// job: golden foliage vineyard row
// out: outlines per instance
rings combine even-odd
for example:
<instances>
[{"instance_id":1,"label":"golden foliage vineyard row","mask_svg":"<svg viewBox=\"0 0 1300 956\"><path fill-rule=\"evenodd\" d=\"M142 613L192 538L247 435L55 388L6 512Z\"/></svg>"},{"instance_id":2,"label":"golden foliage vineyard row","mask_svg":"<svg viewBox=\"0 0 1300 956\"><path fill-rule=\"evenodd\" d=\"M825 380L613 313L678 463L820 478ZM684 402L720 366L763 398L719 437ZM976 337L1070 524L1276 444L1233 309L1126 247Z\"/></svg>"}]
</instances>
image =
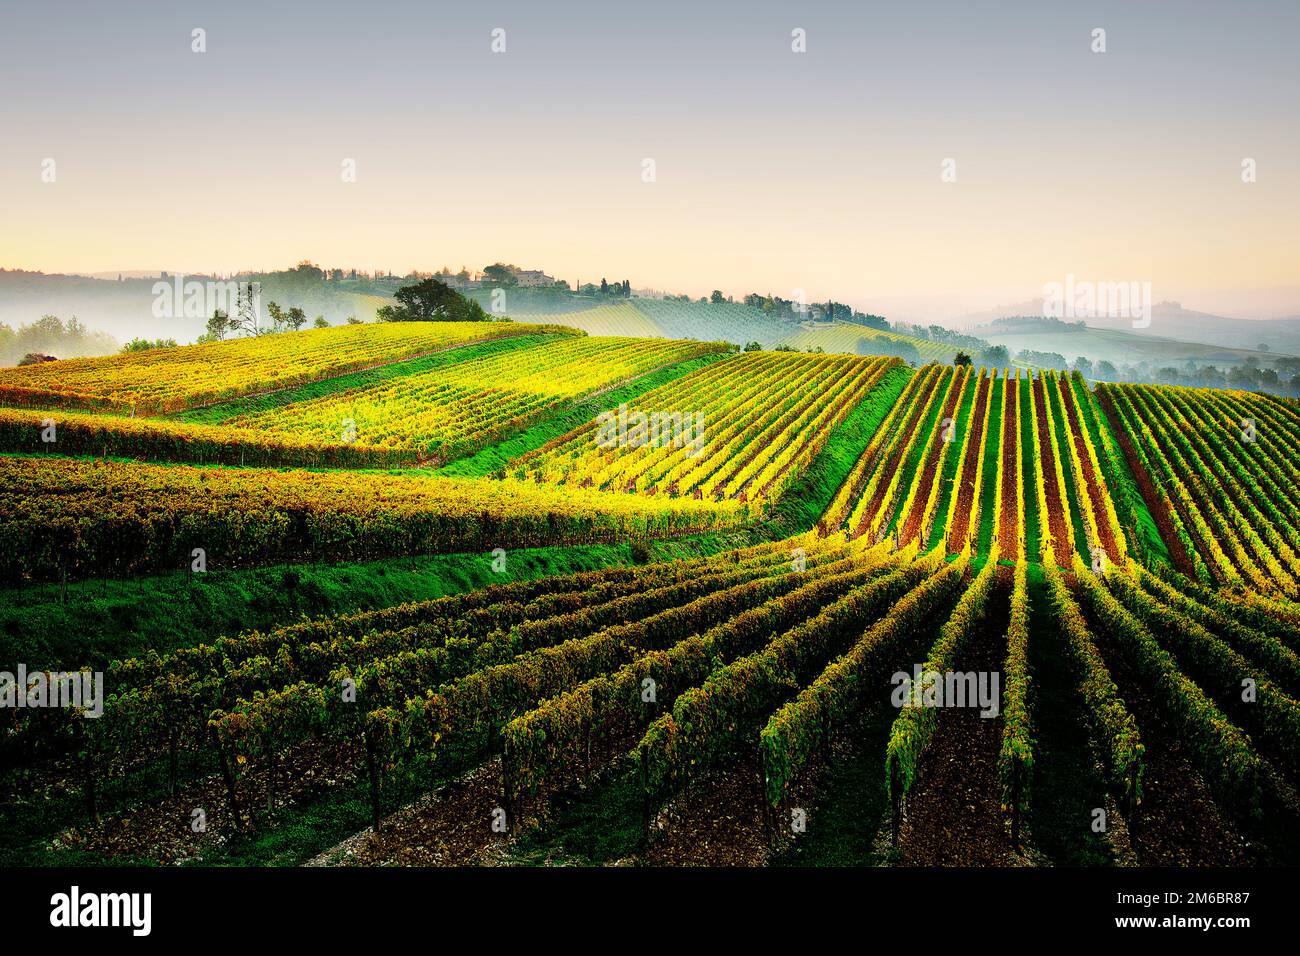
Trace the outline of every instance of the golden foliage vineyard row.
<instances>
[{"instance_id":1,"label":"golden foliage vineyard row","mask_svg":"<svg viewBox=\"0 0 1300 956\"><path fill-rule=\"evenodd\" d=\"M402 322L343 326L231 340L99 358L71 359L0 371L0 404L17 406L104 409L149 414L187 409L228 399L298 385L467 344L509 336L547 332L573 336L573 329L500 322Z\"/></svg>"},{"instance_id":2,"label":"golden foliage vineyard row","mask_svg":"<svg viewBox=\"0 0 1300 956\"><path fill-rule=\"evenodd\" d=\"M366 449L421 452L425 457L445 460L493 442L533 422L549 408L671 364L724 349L715 344L650 339L565 337L536 347L494 354L375 385L371 385L232 419L231 427L262 432L285 441L338 442L345 431L357 446Z\"/></svg>"},{"instance_id":3,"label":"golden foliage vineyard row","mask_svg":"<svg viewBox=\"0 0 1300 956\"><path fill-rule=\"evenodd\" d=\"M1152 505L1165 510L1183 546L1196 557L1195 568L1201 580L1227 586L1246 585L1262 593L1279 595L1294 600L1300 593L1300 487L1294 452L1300 432L1300 413L1292 403L1281 403L1259 396L1162 386L1102 385L1098 392L1127 436L1139 466L1148 472L1161 498Z\"/></svg>"},{"instance_id":4,"label":"golden foliage vineyard row","mask_svg":"<svg viewBox=\"0 0 1300 956\"><path fill-rule=\"evenodd\" d=\"M618 491L756 500L772 498L814 458L839 424L895 364L895 360L800 355L795 353L745 353L698 371L640 397L636 407L587 424L521 459L514 474L541 482Z\"/></svg>"},{"instance_id":5,"label":"golden foliage vineyard row","mask_svg":"<svg viewBox=\"0 0 1300 956\"><path fill-rule=\"evenodd\" d=\"M0 451L23 454L66 455L133 458L159 462L248 466L333 468L338 467L388 467L417 464L418 451L369 446L338 441L339 435L325 441L291 433L271 434L263 430L174 421L161 418L136 418L69 411L0 409Z\"/></svg>"},{"instance_id":6,"label":"golden foliage vineyard row","mask_svg":"<svg viewBox=\"0 0 1300 956\"><path fill-rule=\"evenodd\" d=\"M145 573L190 566L192 549L203 548L210 567L227 569L279 560L361 560L385 556L618 540L631 536L676 534L724 527L745 517L745 507L736 504L604 495L579 489L557 489L518 482L375 473L211 468L96 462L52 457L0 457L0 581Z\"/></svg>"}]
</instances>

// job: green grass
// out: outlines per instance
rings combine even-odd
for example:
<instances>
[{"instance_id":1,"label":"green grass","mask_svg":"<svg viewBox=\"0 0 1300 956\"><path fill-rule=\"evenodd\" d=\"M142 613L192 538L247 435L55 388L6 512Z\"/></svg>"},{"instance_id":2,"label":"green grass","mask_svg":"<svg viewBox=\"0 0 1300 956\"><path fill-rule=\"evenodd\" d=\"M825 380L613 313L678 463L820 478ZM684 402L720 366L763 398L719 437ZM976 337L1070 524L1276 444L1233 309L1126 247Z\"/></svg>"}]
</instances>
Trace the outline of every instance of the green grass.
<instances>
[{"instance_id":1,"label":"green grass","mask_svg":"<svg viewBox=\"0 0 1300 956\"><path fill-rule=\"evenodd\" d=\"M396 362L267 394L236 399L202 408L180 412L164 417L184 422L219 425L239 416L261 412L354 389L376 385L391 380L463 363L499 353L540 346L561 337L553 334L508 337L450 349L414 359Z\"/></svg>"},{"instance_id":2,"label":"green grass","mask_svg":"<svg viewBox=\"0 0 1300 956\"><path fill-rule=\"evenodd\" d=\"M781 867L842 867L886 865L894 853L876 854L875 840L880 828L888 820L889 800L885 774L882 769L884 749L897 711L889 707L877 707L866 715L855 735L853 758L831 763L817 779L815 805L808 810L807 830L782 852L769 859L770 865ZM788 819L777 819L776 825L789 825Z\"/></svg>"},{"instance_id":3,"label":"green grass","mask_svg":"<svg viewBox=\"0 0 1300 956\"><path fill-rule=\"evenodd\" d=\"M523 833L511 846L508 858L509 863L528 865L603 865L630 857L644 848L643 797L639 773L633 770L625 770L583 792L570 797L556 796L552 798L554 816L543 827Z\"/></svg>"},{"instance_id":4,"label":"green grass","mask_svg":"<svg viewBox=\"0 0 1300 956\"><path fill-rule=\"evenodd\" d=\"M983 486L979 489L980 499L980 523L976 550L979 555L990 554L994 530L994 516L998 492L998 464L1002 449L1002 428L1003 420L1002 407L1004 380L999 376L992 382L991 404L988 411L988 436L986 441L981 479Z\"/></svg>"},{"instance_id":5,"label":"green grass","mask_svg":"<svg viewBox=\"0 0 1300 956\"><path fill-rule=\"evenodd\" d=\"M490 585L635 562L632 545L624 544L524 549L508 553L505 573L492 572L490 555L462 554L421 556L360 563L280 566L188 576L184 573L127 580L99 580L70 585L66 604L60 602L58 585L40 585L0 591L0 669L21 661L31 668L64 669L89 664L100 668L115 659L135 656L151 649L161 653L251 629L266 629L305 617L333 615L440 597ZM744 534L717 534L651 544L650 555L668 558L699 551L723 550Z\"/></svg>"},{"instance_id":6,"label":"green grass","mask_svg":"<svg viewBox=\"0 0 1300 956\"><path fill-rule=\"evenodd\" d=\"M482 449L473 455L447 464L433 471L436 475L452 477L482 477L503 471L509 462L589 422L603 411L616 408L623 402L631 403L645 393L682 377L724 357L727 353L715 353L669 366L643 376L627 384L599 395L575 401L567 410L554 415L495 445Z\"/></svg>"}]
</instances>

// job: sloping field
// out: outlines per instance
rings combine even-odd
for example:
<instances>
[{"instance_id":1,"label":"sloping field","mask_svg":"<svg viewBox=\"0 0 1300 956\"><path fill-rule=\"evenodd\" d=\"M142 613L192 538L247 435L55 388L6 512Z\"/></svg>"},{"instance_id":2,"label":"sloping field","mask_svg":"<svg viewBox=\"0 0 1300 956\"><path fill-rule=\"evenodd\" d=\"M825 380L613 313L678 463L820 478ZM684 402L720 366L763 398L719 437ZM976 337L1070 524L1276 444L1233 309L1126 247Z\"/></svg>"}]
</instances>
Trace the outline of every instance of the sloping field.
<instances>
[{"instance_id":1,"label":"sloping field","mask_svg":"<svg viewBox=\"0 0 1300 956\"><path fill-rule=\"evenodd\" d=\"M372 557L612 540L621 535L674 534L723 526L739 519L745 511L734 504L607 495L576 489L559 489L516 482L375 473L212 468L87 461L53 456L36 457L2 456L0 466L0 580L10 583L31 579L148 573L190 566L193 548L202 548L213 567L241 567L281 560L364 560Z\"/></svg>"},{"instance_id":2,"label":"sloping field","mask_svg":"<svg viewBox=\"0 0 1300 956\"><path fill-rule=\"evenodd\" d=\"M760 310L738 303L707 303L634 298L568 312L544 313L511 313L520 322L546 322L584 330L591 334L657 337L703 341L725 341L742 346L756 340L765 347L772 347L791 332L792 324L769 316Z\"/></svg>"},{"instance_id":3,"label":"sloping field","mask_svg":"<svg viewBox=\"0 0 1300 956\"><path fill-rule=\"evenodd\" d=\"M338 441L343 433L359 447L418 450L424 458L444 462L497 441L569 401L668 365L719 350L716 345L652 339L583 337L562 337L530 348L501 352L390 381L231 419L227 425L289 440Z\"/></svg>"},{"instance_id":4,"label":"sloping field","mask_svg":"<svg viewBox=\"0 0 1300 956\"><path fill-rule=\"evenodd\" d=\"M923 362L951 363L957 352L957 347L851 323L837 321L833 323L806 323L797 331L782 338L779 343L805 352L819 348L827 352L861 355L890 355L899 357L919 365Z\"/></svg>"},{"instance_id":5,"label":"sloping field","mask_svg":"<svg viewBox=\"0 0 1300 956\"><path fill-rule=\"evenodd\" d=\"M379 364L403 360L476 341L548 331L540 327L511 323L419 323L344 326L231 340L101 358L75 359L0 370L0 404L24 406L101 409L147 414L180 410L241 396L311 382Z\"/></svg>"},{"instance_id":6,"label":"sloping field","mask_svg":"<svg viewBox=\"0 0 1300 956\"><path fill-rule=\"evenodd\" d=\"M514 461L506 481L381 474L167 467L42 457L0 459L0 574L7 582L150 573L187 564L197 547L215 567L591 542L764 526L776 501L900 375L836 474L816 529L719 554L512 583L437 600L300 622L113 664L103 718L84 722L61 710L17 711L3 740L13 792L87 809L48 837L41 852L75 852L109 860L230 862L272 842L277 863L321 859L369 864L503 863L1025 865L1238 865L1300 862L1300 605L1295 604L1299 418L1294 403L1237 393L1104 385L1094 395L1079 376L1037 375L827 354L755 352L721 357ZM573 339L438 369L458 386L489 387L484 376L547 395L585 393L684 344ZM351 820L347 852L309 822ZM207 832L177 837L192 806L209 808ZM113 824L97 821L96 794L113 789Z\"/></svg>"},{"instance_id":7,"label":"sloping field","mask_svg":"<svg viewBox=\"0 0 1300 956\"><path fill-rule=\"evenodd\" d=\"M757 500L776 497L824 445L834 428L865 398L893 364L890 360L800 355L796 353L742 353L641 396L636 405L579 428L520 459L514 474L543 482L623 492Z\"/></svg>"},{"instance_id":8,"label":"sloping field","mask_svg":"<svg viewBox=\"0 0 1300 956\"><path fill-rule=\"evenodd\" d=\"M1300 595L1300 533L1295 489L1300 488L1300 468L1294 451L1300 442L1300 410L1293 400L1240 392L1159 386L1101 385L1098 390L1103 406L1124 435L1123 442L1132 467L1150 477L1147 503L1184 559L1184 570L1205 584L1249 587L1294 600Z\"/></svg>"},{"instance_id":9,"label":"sloping field","mask_svg":"<svg viewBox=\"0 0 1300 956\"><path fill-rule=\"evenodd\" d=\"M634 336L650 338L684 338L688 336L674 336L667 333L663 328L630 302L622 301L611 304L602 304L577 311L540 314L512 313L512 317L519 322L532 323L536 322L556 324L580 330L595 336Z\"/></svg>"}]
</instances>

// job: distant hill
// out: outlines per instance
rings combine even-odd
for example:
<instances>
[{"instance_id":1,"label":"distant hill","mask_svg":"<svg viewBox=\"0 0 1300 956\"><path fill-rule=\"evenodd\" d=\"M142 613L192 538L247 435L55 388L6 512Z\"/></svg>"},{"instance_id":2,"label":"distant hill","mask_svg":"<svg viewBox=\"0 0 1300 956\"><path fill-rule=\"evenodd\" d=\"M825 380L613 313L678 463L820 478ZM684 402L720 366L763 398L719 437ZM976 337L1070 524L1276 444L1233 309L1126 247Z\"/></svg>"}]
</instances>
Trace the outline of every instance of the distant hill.
<instances>
[{"instance_id":1,"label":"distant hill","mask_svg":"<svg viewBox=\"0 0 1300 956\"><path fill-rule=\"evenodd\" d=\"M124 342L136 337L173 338L182 343L193 342L204 330L206 317L158 317L153 314L155 276L140 278L104 278L0 269L0 322L13 328L34 322L45 314L53 314L66 321L75 315L83 325L109 334ZM282 307L301 306L311 319L323 314L331 324L343 324L350 314L364 321L373 320L376 308L389 300L381 296L352 292L344 285L320 282L304 286L291 271L255 276L263 283L262 302L277 301ZM185 276L201 280L207 277Z\"/></svg>"},{"instance_id":2,"label":"distant hill","mask_svg":"<svg viewBox=\"0 0 1300 956\"><path fill-rule=\"evenodd\" d=\"M1300 355L1300 317L1256 320L1233 318L1185 309L1178 302L1161 302L1153 305L1151 325L1144 329L1134 329L1130 320L1100 318L1087 320L1091 327L1121 329L1140 336L1162 337L1209 344L1235 349L1256 350L1262 344L1267 345L1270 351Z\"/></svg>"},{"instance_id":3,"label":"distant hill","mask_svg":"<svg viewBox=\"0 0 1300 956\"><path fill-rule=\"evenodd\" d=\"M1082 355L1094 362L1109 361L1117 366L1147 363L1153 367L1180 366L1191 360L1199 365L1229 366L1242 364L1252 357L1263 366L1289 353L1278 347L1265 352L1252 347L1241 348L1154 335L1150 331L1127 328L1100 328L1068 321L1024 316L1002 319L971 330L972 334L1008 348L1014 358L1021 351L1058 353L1069 362ZM1164 326L1153 309L1152 328Z\"/></svg>"},{"instance_id":4,"label":"distant hill","mask_svg":"<svg viewBox=\"0 0 1300 956\"><path fill-rule=\"evenodd\" d=\"M1134 328L1130 318L1090 317L1084 320L1087 327L1127 333L1134 336L1220 347L1234 353L1238 351L1257 352L1263 344L1271 351L1300 356L1300 316L1271 319L1240 319L1186 309L1178 302L1165 301L1153 304L1151 323L1147 328ZM981 330L998 320L1008 317L1042 316L1043 300L1036 299L962 315L953 320L953 324L982 337ZM1097 360L1116 360L1104 354L1088 356ZM1060 349L1044 349L1040 346L1027 345L1028 348L1055 351ZM1156 353L1164 353L1165 349L1157 348ZM1124 361L1138 361L1127 357Z\"/></svg>"},{"instance_id":5,"label":"distant hill","mask_svg":"<svg viewBox=\"0 0 1300 956\"><path fill-rule=\"evenodd\" d=\"M824 323L807 322L780 343L805 352L819 347L827 352L864 355L885 355L896 356L917 364L932 361L950 365L959 350L958 346L844 322Z\"/></svg>"},{"instance_id":6,"label":"distant hill","mask_svg":"<svg viewBox=\"0 0 1300 956\"><path fill-rule=\"evenodd\" d=\"M583 329L590 334L693 339L704 341L726 341L741 345L756 341L768 349L800 330L799 324L769 315L761 310L739 303L714 303L633 297L625 299L566 296L558 302L572 302L573 308L561 311L524 311L537 305L526 298L524 308L508 310L508 314L518 321L549 322ZM509 290L507 296L508 304L517 291Z\"/></svg>"}]
</instances>

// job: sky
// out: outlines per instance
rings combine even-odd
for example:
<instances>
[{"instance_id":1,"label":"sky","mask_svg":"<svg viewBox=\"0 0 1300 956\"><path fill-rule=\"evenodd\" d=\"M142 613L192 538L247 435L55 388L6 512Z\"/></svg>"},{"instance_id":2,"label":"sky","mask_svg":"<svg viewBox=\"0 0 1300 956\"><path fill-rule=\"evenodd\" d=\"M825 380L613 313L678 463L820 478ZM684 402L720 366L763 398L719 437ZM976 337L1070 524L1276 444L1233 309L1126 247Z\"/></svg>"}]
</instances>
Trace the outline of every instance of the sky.
<instances>
[{"instance_id":1,"label":"sky","mask_svg":"<svg viewBox=\"0 0 1300 956\"><path fill-rule=\"evenodd\" d=\"M1153 298L1244 317L1300 313L1300 1L1241 2L577 3L44 2L0 5L0 266L58 272L158 269L197 272L282 268L299 261L398 272L510 262L573 281L629 278L634 286L703 294L715 289L846 301L866 310L970 311L1034 297L1048 281L1151 282ZM193 30L205 30L206 52L193 52ZM804 30L806 53L792 50L794 30ZM1254 160L1255 182L1241 181L1245 159ZM1094 29L1105 30L1105 52L1094 52ZM504 30L504 53L492 50L495 29ZM343 181L346 160L355 162L355 182Z\"/></svg>"}]
</instances>

